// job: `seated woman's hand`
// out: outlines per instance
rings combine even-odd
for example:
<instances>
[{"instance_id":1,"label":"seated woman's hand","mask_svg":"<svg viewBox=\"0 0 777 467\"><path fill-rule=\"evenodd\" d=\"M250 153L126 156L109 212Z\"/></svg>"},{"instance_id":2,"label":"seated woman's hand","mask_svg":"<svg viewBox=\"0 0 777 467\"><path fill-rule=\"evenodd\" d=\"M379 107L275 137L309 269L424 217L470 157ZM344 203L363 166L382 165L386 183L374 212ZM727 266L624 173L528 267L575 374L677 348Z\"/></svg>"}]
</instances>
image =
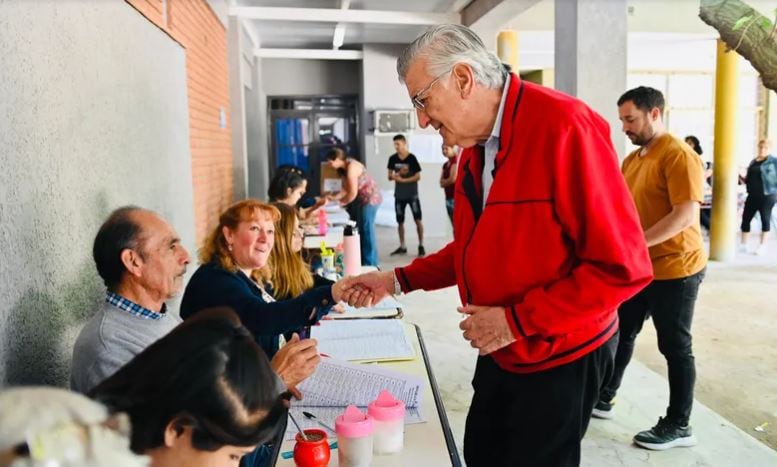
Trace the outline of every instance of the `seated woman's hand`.
<instances>
[{"instance_id":1,"label":"seated woman's hand","mask_svg":"<svg viewBox=\"0 0 777 467\"><path fill-rule=\"evenodd\" d=\"M302 395L296 387L301 382L311 375L314 371L320 360L316 345L317 341L313 339L300 340L299 335L295 333L289 341L276 353L271 362L272 368L279 376L296 399L301 399Z\"/></svg>"},{"instance_id":2,"label":"seated woman's hand","mask_svg":"<svg viewBox=\"0 0 777 467\"><path fill-rule=\"evenodd\" d=\"M369 288L365 287L361 284L353 277L347 277L335 283L332 287L332 293L333 297L336 302L344 302L355 307L370 307L374 301L375 296Z\"/></svg>"}]
</instances>

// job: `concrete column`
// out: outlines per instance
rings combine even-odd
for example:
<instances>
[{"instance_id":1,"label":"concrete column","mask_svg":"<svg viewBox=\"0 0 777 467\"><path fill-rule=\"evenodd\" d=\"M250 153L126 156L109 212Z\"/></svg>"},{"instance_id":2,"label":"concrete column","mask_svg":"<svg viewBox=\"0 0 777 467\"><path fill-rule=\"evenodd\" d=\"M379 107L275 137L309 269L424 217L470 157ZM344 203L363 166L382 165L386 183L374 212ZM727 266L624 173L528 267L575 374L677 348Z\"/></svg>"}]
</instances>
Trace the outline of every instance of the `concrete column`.
<instances>
[{"instance_id":1,"label":"concrete column","mask_svg":"<svg viewBox=\"0 0 777 467\"><path fill-rule=\"evenodd\" d=\"M233 176L233 195L235 200L240 200L246 197L248 184L245 115L245 99L243 87L242 58L243 45L240 19L235 16L231 16L228 23L229 25L227 30L230 104L230 118L232 134Z\"/></svg>"},{"instance_id":2,"label":"concrete column","mask_svg":"<svg viewBox=\"0 0 777 467\"><path fill-rule=\"evenodd\" d=\"M512 69L514 73L518 74L519 70L519 45L518 32L514 30L503 30L498 33L497 38L497 54L501 62L508 64Z\"/></svg>"},{"instance_id":3,"label":"concrete column","mask_svg":"<svg viewBox=\"0 0 777 467\"><path fill-rule=\"evenodd\" d=\"M621 134L616 103L621 94L626 91L627 59L627 0L555 0L555 85L556 89L581 99L609 121L615 147L621 157L626 154L625 139Z\"/></svg>"},{"instance_id":4,"label":"concrete column","mask_svg":"<svg viewBox=\"0 0 777 467\"><path fill-rule=\"evenodd\" d=\"M727 45L718 39L716 74L713 170L713 207L711 217L710 248L710 260L729 261L735 258L737 211L737 191L738 173L736 157L737 112L738 104L738 55L734 52L726 52Z\"/></svg>"}]
</instances>

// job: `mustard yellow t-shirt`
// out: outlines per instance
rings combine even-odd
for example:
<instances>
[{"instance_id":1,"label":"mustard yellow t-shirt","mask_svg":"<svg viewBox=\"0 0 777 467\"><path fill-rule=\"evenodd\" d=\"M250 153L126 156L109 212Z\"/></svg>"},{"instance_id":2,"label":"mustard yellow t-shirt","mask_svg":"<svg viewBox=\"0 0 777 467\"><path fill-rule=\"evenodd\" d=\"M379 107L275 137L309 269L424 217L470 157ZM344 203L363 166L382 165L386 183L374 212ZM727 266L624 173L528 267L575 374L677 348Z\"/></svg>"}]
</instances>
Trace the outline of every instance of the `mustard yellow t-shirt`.
<instances>
[{"instance_id":1,"label":"mustard yellow t-shirt","mask_svg":"<svg viewBox=\"0 0 777 467\"><path fill-rule=\"evenodd\" d=\"M673 206L690 200L703 202L704 171L701 159L686 143L668 133L661 136L645 155L640 156L641 148L633 152L622 163L622 172L636 205L643 231L648 229L671 212ZM698 217L693 224L673 237L648 249L656 280L665 280L686 277L698 272L706 265L707 259L703 244Z\"/></svg>"}]
</instances>

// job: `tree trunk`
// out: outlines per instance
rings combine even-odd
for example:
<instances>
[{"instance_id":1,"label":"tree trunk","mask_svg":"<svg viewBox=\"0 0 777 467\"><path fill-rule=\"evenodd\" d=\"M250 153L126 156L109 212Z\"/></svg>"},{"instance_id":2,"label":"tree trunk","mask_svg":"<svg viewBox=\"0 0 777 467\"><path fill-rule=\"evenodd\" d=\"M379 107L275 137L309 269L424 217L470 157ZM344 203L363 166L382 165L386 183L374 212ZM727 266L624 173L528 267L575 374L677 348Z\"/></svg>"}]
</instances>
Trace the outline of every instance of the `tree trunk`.
<instances>
[{"instance_id":1,"label":"tree trunk","mask_svg":"<svg viewBox=\"0 0 777 467\"><path fill-rule=\"evenodd\" d=\"M699 16L704 22L717 30L728 47L747 59L760 74L764 86L777 92L777 43L761 25L765 17L746 4L739 0L701 0ZM750 15L752 19L734 32L733 27L740 18Z\"/></svg>"}]
</instances>

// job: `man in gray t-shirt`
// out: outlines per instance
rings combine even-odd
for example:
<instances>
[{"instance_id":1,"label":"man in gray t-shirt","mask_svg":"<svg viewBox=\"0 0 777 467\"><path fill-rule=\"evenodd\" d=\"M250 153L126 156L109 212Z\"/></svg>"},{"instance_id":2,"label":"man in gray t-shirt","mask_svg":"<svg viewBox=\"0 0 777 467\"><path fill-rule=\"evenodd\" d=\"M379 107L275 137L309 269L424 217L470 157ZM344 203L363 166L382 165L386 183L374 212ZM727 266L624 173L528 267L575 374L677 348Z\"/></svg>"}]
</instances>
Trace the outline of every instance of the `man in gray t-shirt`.
<instances>
[{"instance_id":1,"label":"man in gray t-shirt","mask_svg":"<svg viewBox=\"0 0 777 467\"><path fill-rule=\"evenodd\" d=\"M416 226L419 240L418 255L423 257L425 253L423 245L423 230L422 215L418 192L418 182L420 178L421 167L415 155L409 152L405 135L397 134L393 139L394 147L397 152L389 157L387 168L389 181L395 181L395 209L400 245L390 255L403 255L407 253L405 238L404 223L406 207L410 206Z\"/></svg>"},{"instance_id":2,"label":"man in gray t-shirt","mask_svg":"<svg viewBox=\"0 0 777 467\"><path fill-rule=\"evenodd\" d=\"M165 301L181 292L186 267L191 258L174 229L163 219L151 211L131 206L116 209L100 228L94 241L93 254L97 269L107 288L106 300L93 317L89 319L79 334L74 347L71 375L71 389L84 394L111 375L147 347L166 334L180 322L180 318L167 312Z\"/></svg>"}]
</instances>

